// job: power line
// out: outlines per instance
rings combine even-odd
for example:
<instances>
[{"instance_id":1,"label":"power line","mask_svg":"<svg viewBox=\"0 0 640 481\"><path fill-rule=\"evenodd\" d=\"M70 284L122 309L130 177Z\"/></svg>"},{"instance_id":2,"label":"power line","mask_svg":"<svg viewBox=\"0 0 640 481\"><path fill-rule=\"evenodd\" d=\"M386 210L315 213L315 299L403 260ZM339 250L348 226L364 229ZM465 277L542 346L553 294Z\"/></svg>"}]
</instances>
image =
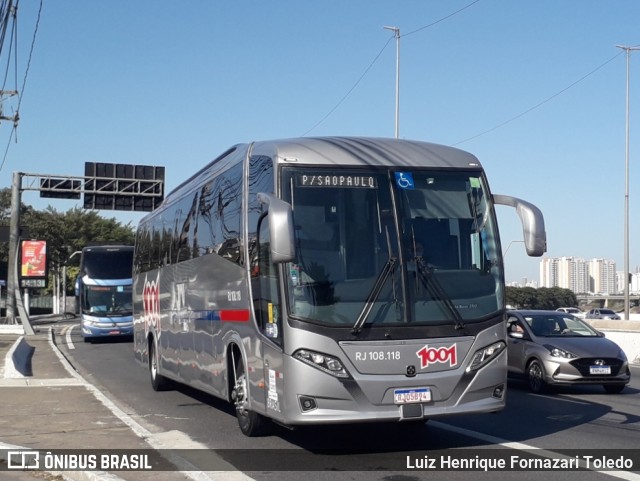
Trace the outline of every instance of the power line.
<instances>
[{"instance_id":1,"label":"power line","mask_svg":"<svg viewBox=\"0 0 640 481\"><path fill-rule=\"evenodd\" d=\"M16 25L16 7L13 6L12 0L4 1L0 10L0 16L1 20L0 29L0 56L1 56L4 48L6 36L10 20L13 16L13 30L15 33ZM9 72L9 67L11 60L14 42L14 35L12 35L10 44L9 45L9 52L7 55L7 65L2 84L2 90L4 90Z\"/></svg>"},{"instance_id":2,"label":"power line","mask_svg":"<svg viewBox=\"0 0 640 481\"><path fill-rule=\"evenodd\" d=\"M346 99L358 85L373 66L386 48L392 39L396 38L394 33L385 44L369 65L351 88L347 92L327 114L303 134L301 136L305 136L313 130L331 115ZM424 26L403 35L402 37L413 34L437 24L459 13L480 1L481 0L475 0L454 12L443 17L430 24Z\"/></svg>"},{"instance_id":3,"label":"power line","mask_svg":"<svg viewBox=\"0 0 640 481\"><path fill-rule=\"evenodd\" d=\"M17 127L19 119L19 114L21 103L23 98L30 67L36 39L39 27L43 5L43 0L40 0L36 23L31 43L29 54L22 85L22 88L19 93L17 105L12 128L2 160L0 164L0 172L5 164L9 149L12 141L17 132ZM16 58L17 56L17 32L15 36L16 52ZM16 79L17 77L17 58L16 60ZM16 3L16 11L19 1L19 0Z\"/></svg>"},{"instance_id":4,"label":"power line","mask_svg":"<svg viewBox=\"0 0 640 481\"><path fill-rule=\"evenodd\" d=\"M453 144L451 145L456 146L462 144L486 134L494 131L520 118L554 99L584 80L602 68L624 53L625 52L621 51L591 71L561 90L551 96L520 113L498 124L491 128Z\"/></svg>"},{"instance_id":5,"label":"power line","mask_svg":"<svg viewBox=\"0 0 640 481\"><path fill-rule=\"evenodd\" d=\"M351 88L347 92L338 102L327 114L308 130L302 135L303 137L313 130L331 115L344 101L358 85L360 83L367 73L370 70L394 37L390 37L376 56L362 74Z\"/></svg>"},{"instance_id":6,"label":"power line","mask_svg":"<svg viewBox=\"0 0 640 481\"><path fill-rule=\"evenodd\" d=\"M442 22L454 16L472 6L481 0L476 0L444 17L441 18L432 23L419 28L402 35L402 38L413 34Z\"/></svg>"},{"instance_id":7,"label":"power line","mask_svg":"<svg viewBox=\"0 0 640 481\"><path fill-rule=\"evenodd\" d=\"M21 102L23 97L27 79L29 72L36 38L38 31L41 15L43 4L43 0L40 0L40 3L36 23L33 35L26 68L25 73L23 80L22 89L20 93L17 110L19 110Z\"/></svg>"}]
</instances>

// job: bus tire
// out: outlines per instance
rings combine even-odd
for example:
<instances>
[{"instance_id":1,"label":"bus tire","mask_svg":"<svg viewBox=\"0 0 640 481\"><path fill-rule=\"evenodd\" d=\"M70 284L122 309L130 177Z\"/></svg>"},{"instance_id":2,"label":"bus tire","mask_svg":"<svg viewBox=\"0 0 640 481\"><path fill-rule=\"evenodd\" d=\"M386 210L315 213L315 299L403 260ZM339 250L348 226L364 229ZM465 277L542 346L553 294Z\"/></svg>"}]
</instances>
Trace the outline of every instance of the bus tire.
<instances>
[{"instance_id":1,"label":"bus tire","mask_svg":"<svg viewBox=\"0 0 640 481\"><path fill-rule=\"evenodd\" d=\"M158 360L157 351L156 347L155 340L151 340L149 344L149 368L151 384L155 391L162 391L167 390L170 386L169 380L162 375L158 371Z\"/></svg>"},{"instance_id":2,"label":"bus tire","mask_svg":"<svg viewBox=\"0 0 640 481\"><path fill-rule=\"evenodd\" d=\"M248 437L256 437L268 434L271 428L271 424L268 419L260 414L250 410L246 407L248 403L247 398L248 393L247 386L247 377L245 368L240 354L234 350L235 358L231 361L235 364L235 368L230 372L234 373L234 382L231 392L231 397L236 409L236 415L241 432Z\"/></svg>"}]
</instances>

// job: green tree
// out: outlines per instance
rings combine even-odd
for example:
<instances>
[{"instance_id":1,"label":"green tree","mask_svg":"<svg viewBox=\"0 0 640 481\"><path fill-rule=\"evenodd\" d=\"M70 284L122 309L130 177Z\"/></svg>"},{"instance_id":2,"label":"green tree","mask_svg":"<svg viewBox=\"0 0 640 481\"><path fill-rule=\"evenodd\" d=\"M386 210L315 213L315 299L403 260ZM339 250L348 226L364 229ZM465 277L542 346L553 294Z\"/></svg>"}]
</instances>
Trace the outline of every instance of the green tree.
<instances>
[{"instance_id":1,"label":"green tree","mask_svg":"<svg viewBox=\"0 0 640 481\"><path fill-rule=\"evenodd\" d=\"M518 288L508 286L505 291L507 304L522 309L531 309L536 308L537 301L536 290L530 287Z\"/></svg>"},{"instance_id":2,"label":"green tree","mask_svg":"<svg viewBox=\"0 0 640 481\"><path fill-rule=\"evenodd\" d=\"M560 307L572 307L578 305L578 301L574 292L568 289L556 287L552 288L546 288L544 287L536 289L531 287L512 287L508 286L505 292L507 304L522 309L547 309L554 310Z\"/></svg>"},{"instance_id":3,"label":"green tree","mask_svg":"<svg viewBox=\"0 0 640 481\"><path fill-rule=\"evenodd\" d=\"M4 226L8 229L10 224L11 208L11 188L0 189L0 226ZM0 242L0 261L6 265L8 257L8 242ZM20 214L21 218L34 210L32 207L21 203L20 208ZM21 226L25 225L22 221Z\"/></svg>"}]
</instances>

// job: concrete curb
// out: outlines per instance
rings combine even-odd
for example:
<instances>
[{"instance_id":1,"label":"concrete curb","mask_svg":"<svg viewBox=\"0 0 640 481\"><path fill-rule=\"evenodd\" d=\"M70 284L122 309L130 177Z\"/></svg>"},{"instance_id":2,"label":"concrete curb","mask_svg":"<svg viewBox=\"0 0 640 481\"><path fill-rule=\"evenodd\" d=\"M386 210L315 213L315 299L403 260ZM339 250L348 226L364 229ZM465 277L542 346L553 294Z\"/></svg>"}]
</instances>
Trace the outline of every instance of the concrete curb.
<instances>
[{"instance_id":1,"label":"concrete curb","mask_svg":"<svg viewBox=\"0 0 640 481\"><path fill-rule=\"evenodd\" d=\"M24 335L15 342L7 353L5 359L5 364L4 379L17 379L32 376L32 370L31 361L33 353L35 349L26 342Z\"/></svg>"},{"instance_id":2,"label":"concrete curb","mask_svg":"<svg viewBox=\"0 0 640 481\"><path fill-rule=\"evenodd\" d=\"M0 324L0 334L15 334L24 335L24 329L22 325L18 325Z\"/></svg>"}]
</instances>

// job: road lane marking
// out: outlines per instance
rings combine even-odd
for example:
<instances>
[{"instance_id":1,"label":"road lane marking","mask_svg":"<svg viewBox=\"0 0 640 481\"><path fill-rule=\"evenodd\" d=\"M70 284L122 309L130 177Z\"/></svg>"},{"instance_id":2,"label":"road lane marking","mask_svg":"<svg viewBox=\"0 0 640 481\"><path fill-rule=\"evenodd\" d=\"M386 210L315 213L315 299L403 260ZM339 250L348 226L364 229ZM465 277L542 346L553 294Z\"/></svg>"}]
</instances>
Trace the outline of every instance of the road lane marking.
<instances>
[{"instance_id":1,"label":"road lane marking","mask_svg":"<svg viewBox=\"0 0 640 481\"><path fill-rule=\"evenodd\" d=\"M67 348L71 350L75 349L75 346L72 340L71 335L73 328L77 326L77 324L73 324L73 325L65 327L63 330L63 334L65 335L65 339L67 344Z\"/></svg>"},{"instance_id":2,"label":"road lane marking","mask_svg":"<svg viewBox=\"0 0 640 481\"><path fill-rule=\"evenodd\" d=\"M120 408L95 386L84 379L73 367L60 351L53 339L53 330L50 328L48 341L52 349L64 367L70 375L80 381L83 386L88 390L115 416L126 425L139 437L149 444L153 449L158 450L164 457L165 450L171 449L166 457L171 462L186 476L194 481L226 481L230 480L245 481L255 481L240 471L202 471L187 460L179 456L173 455L171 450L188 449L209 449L206 445L194 441L185 433L178 431L171 431L160 433L152 433L137 422ZM219 461L221 465L225 465L222 469L228 468L228 463L220 457ZM217 456L214 452L212 456Z\"/></svg>"}]
</instances>

